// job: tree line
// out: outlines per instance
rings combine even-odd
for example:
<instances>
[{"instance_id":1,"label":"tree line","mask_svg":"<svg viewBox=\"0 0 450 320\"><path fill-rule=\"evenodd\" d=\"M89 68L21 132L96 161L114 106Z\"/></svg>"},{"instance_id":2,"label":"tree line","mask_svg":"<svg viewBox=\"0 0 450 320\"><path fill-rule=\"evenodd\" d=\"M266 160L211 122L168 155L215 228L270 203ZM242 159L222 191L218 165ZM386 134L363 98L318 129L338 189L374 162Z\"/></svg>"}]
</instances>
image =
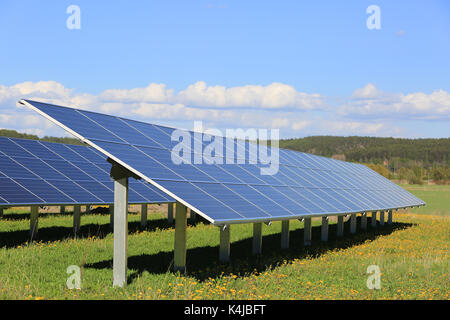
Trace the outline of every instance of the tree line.
<instances>
[{"instance_id":1,"label":"tree line","mask_svg":"<svg viewBox=\"0 0 450 320\"><path fill-rule=\"evenodd\" d=\"M66 137L59 137L45 136L42 138L40 138L36 135L24 133L17 132L16 130L2 129L0 129L0 136L2 136L14 138L18 138L35 140L39 140L43 141L61 143L79 145L84 145L84 143L78 139L74 138Z\"/></svg>"},{"instance_id":2,"label":"tree line","mask_svg":"<svg viewBox=\"0 0 450 320\"><path fill-rule=\"evenodd\" d=\"M416 139L369 137L352 136L348 137L326 136L313 136L304 138L280 140L280 147L352 162L364 163L377 172L388 178L419 185L425 181L433 181L437 183L448 183L450 179L450 138L431 139Z\"/></svg>"}]
</instances>

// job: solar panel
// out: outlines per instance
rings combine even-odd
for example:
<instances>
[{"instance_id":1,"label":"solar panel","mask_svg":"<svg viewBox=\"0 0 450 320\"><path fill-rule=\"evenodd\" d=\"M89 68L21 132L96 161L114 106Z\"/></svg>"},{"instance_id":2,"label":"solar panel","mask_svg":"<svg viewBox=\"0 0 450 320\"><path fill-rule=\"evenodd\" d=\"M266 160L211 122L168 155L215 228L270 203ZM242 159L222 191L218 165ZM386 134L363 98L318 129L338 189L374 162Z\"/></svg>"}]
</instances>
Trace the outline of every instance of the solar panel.
<instances>
[{"instance_id":1,"label":"solar panel","mask_svg":"<svg viewBox=\"0 0 450 320\"><path fill-rule=\"evenodd\" d=\"M109 175L111 164L106 161L106 157L102 154L90 147L14 138L0 137L0 205L8 205L57 204L61 205L70 204L108 204L113 203L113 183ZM171 198L144 181L131 179L129 190L129 203L157 203L174 202Z\"/></svg>"},{"instance_id":2,"label":"solar panel","mask_svg":"<svg viewBox=\"0 0 450 320\"><path fill-rule=\"evenodd\" d=\"M246 143L221 137L214 138L223 140L222 161L233 159L234 164L195 164L189 163L175 164L172 160L173 155L172 150L180 141L172 141L172 134L175 129L102 114L27 100L21 102L54 122L140 177L217 225L266 221L394 209L424 205L424 202L365 166L289 150L268 148L270 152L279 151L278 172L273 175L264 175L260 173L265 163L252 163L248 160L261 147ZM193 142L200 142L203 149L207 144L199 134L189 133ZM227 152L231 149L235 151L239 149L245 151L243 159L239 153L233 152L230 158ZM74 178L78 177L74 171Z\"/></svg>"}]
</instances>

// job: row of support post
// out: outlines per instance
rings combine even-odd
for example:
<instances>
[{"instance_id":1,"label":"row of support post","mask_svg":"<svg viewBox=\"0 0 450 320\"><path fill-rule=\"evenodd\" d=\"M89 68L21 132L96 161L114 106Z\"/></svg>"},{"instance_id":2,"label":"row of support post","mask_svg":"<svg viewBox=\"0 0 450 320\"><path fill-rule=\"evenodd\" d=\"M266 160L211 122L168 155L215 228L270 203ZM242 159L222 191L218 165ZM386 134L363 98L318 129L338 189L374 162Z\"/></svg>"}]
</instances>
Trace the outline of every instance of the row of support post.
<instances>
[{"instance_id":1,"label":"row of support post","mask_svg":"<svg viewBox=\"0 0 450 320\"><path fill-rule=\"evenodd\" d=\"M30 223L30 238L33 239L35 238L38 232L39 206L31 206ZM75 237L80 230L81 222L81 205L73 205L73 230ZM147 214L148 210L148 204L141 204L141 225L145 227L148 221ZM109 205L110 217L110 225L112 229L114 222L114 205ZM63 214L66 210L66 206L60 206L60 213ZM90 205L85 205L85 213L90 213ZM0 217L2 217L4 208L0 207ZM171 202L169 205L169 212L171 207L173 211L173 205ZM173 212L172 214L172 220L173 218Z\"/></svg>"},{"instance_id":2,"label":"row of support post","mask_svg":"<svg viewBox=\"0 0 450 320\"><path fill-rule=\"evenodd\" d=\"M220 243L219 258L221 262L228 262L230 253L230 225L220 226ZM252 254L257 255L262 253L262 223L253 223L253 231ZM281 249L289 249L289 220L283 220L281 223ZM304 222L304 246L310 246L312 242L312 218L305 218L301 220ZM326 216L322 217L321 232L321 241L325 242L328 241L329 217ZM337 237L343 237L344 233L344 216L342 215L337 216ZM352 214L350 218L350 229L351 233L356 233L356 214ZM362 214L361 226L363 230L367 230L367 218L366 214ZM380 212L380 225L384 226L384 212ZM388 224L392 224L392 211L388 211ZM375 221L376 226L376 221L373 217L371 221Z\"/></svg>"},{"instance_id":3,"label":"row of support post","mask_svg":"<svg viewBox=\"0 0 450 320\"><path fill-rule=\"evenodd\" d=\"M187 250L186 243L187 215L187 207L180 203L176 203L174 251L174 271L185 272L186 264L186 254ZM220 235L219 258L220 262L225 263L230 261L230 245L231 241L230 234L230 225L225 225L220 227ZM262 223L253 223L253 231L252 254L257 255L262 254ZM126 266L125 261L121 264L115 263L116 267L114 285L124 286L126 280L124 275L126 271L124 266ZM304 242L305 246L311 245L312 237L312 218L304 218ZM289 248L289 220L282 221L281 243L281 247L285 249ZM322 217L321 236L321 241L328 241L328 231L329 217ZM337 216L337 235L342 238L344 231L344 216ZM123 248L117 255L125 256ZM356 228L356 213L353 219ZM390 218L392 214L390 211ZM116 236L116 228L115 233ZM116 257L116 249L115 254Z\"/></svg>"},{"instance_id":4,"label":"row of support post","mask_svg":"<svg viewBox=\"0 0 450 320\"><path fill-rule=\"evenodd\" d=\"M31 206L30 215L30 239L32 240L37 236L38 232L39 207L40 206L34 205L36 206ZM73 220L73 231L75 235L79 232L81 219L81 210L80 205L74 205ZM60 209L60 213L65 212L65 207L61 205Z\"/></svg>"},{"instance_id":5,"label":"row of support post","mask_svg":"<svg viewBox=\"0 0 450 320\"><path fill-rule=\"evenodd\" d=\"M227 262L229 259L230 243L229 245L230 237L230 226L225 226L220 228L220 262ZM253 237L252 254L257 255L262 253L262 223L253 223ZM303 219L304 225L304 246L311 246L312 236L312 219L310 218ZM289 248L289 220L282 221L281 240L281 248L285 249ZM321 241L325 242L328 241L328 235L329 217L322 217L321 234ZM337 237L343 237L344 233L344 215L337 216ZM356 214L351 214L351 233L356 233ZM362 216L362 229L367 230L367 217L364 213ZM392 225L392 211L389 211L389 218L388 223ZM380 225L383 225L384 217L384 211L381 215Z\"/></svg>"},{"instance_id":6,"label":"row of support post","mask_svg":"<svg viewBox=\"0 0 450 320\"><path fill-rule=\"evenodd\" d=\"M111 176L114 180L114 247L113 270L113 286L122 287L126 285L127 279L127 244L128 224L127 215L128 197L128 178L133 175L122 167L113 164L111 172ZM173 261L173 271L185 272L186 268L187 241L187 208L184 204L177 202L175 208L174 258ZM228 262L230 259L230 225L224 225L220 227L220 235L219 258L220 262ZM258 255L262 253L262 222L253 223L253 232L252 251L254 255ZM304 245L307 246L311 245L312 237L312 217L302 219L304 222ZM289 248L289 220L282 221L281 243L281 247L285 249ZM329 217L322 217L321 236L321 241L328 241L328 231ZM337 235L342 238L344 231L344 216L338 216L337 225ZM351 214L350 221L350 229L351 233L356 233L356 214ZM168 204L168 220L170 223L173 219L173 204ZM141 223L146 223L147 215L147 206L142 205L142 219ZM367 226L367 216L363 213L362 225L364 230ZM196 217L196 212L190 211L190 217L193 221ZM388 221L392 224L392 211L389 211ZM381 216L384 221L384 215Z\"/></svg>"}]
</instances>

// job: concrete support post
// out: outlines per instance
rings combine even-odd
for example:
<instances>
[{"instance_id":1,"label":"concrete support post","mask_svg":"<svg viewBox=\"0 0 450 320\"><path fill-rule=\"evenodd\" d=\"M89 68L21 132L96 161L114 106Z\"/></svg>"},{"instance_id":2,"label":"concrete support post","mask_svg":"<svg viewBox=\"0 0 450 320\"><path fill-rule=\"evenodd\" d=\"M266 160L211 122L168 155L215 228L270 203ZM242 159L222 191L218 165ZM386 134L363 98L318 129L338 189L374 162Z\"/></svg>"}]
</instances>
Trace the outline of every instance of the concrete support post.
<instances>
[{"instance_id":1,"label":"concrete support post","mask_svg":"<svg viewBox=\"0 0 450 320\"><path fill-rule=\"evenodd\" d=\"M173 212L174 206L174 204L172 203L168 203L168 222L169 224L173 224L174 218Z\"/></svg>"},{"instance_id":2,"label":"concrete support post","mask_svg":"<svg viewBox=\"0 0 450 320\"><path fill-rule=\"evenodd\" d=\"M262 223L254 223L253 226L253 251L252 249L253 255L258 255L262 253Z\"/></svg>"},{"instance_id":3,"label":"concrete support post","mask_svg":"<svg viewBox=\"0 0 450 320\"><path fill-rule=\"evenodd\" d=\"M127 277L126 279L127 267L127 247L128 225L128 177L121 177L114 180L114 246L113 269L113 286L122 287L126 285Z\"/></svg>"},{"instance_id":4,"label":"concrete support post","mask_svg":"<svg viewBox=\"0 0 450 320\"><path fill-rule=\"evenodd\" d=\"M366 213L362 213L361 220L361 229L365 231L366 229L367 231L367 217Z\"/></svg>"},{"instance_id":5,"label":"concrete support post","mask_svg":"<svg viewBox=\"0 0 450 320\"><path fill-rule=\"evenodd\" d=\"M380 211L380 226L384 226L385 220L385 213L384 211Z\"/></svg>"},{"instance_id":6,"label":"concrete support post","mask_svg":"<svg viewBox=\"0 0 450 320\"><path fill-rule=\"evenodd\" d=\"M110 222L110 227L113 228L114 224L114 205L112 204L113 205L109 205Z\"/></svg>"},{"instance_id":7,"label":"concrete support post","mask_svg":"<svg viewBox=\"0 0 450 320\"><path fill-rule=\"evenodd\" d=\"M175 233L174 256L174 271L178 271L183 272L185 271L186 263L186 240L187 218L187 207L177 201L176 205L175 228Z\"/></svg>"},{"instance_id":8,"label":"concrete support post","mask_svg":"<svg viewBox=\"0 0 450 320\"><path fill-rule=\"evenodd\" d=\"M3 207L0 207L0 219L4 217L3 216L4 212L3 213L4 209Z\"/></svg>"},{"instance_id":9,"label":"concrete support post","mask_svg":"<svg viewBox=\"0 0 450 320\"><path fill-rule=\"evenodd\" d=\"M220 226L220 244L219 261L225 263L229 262L230 258L230 225Z\"/></svg>"},{"instance_id":10,"label":"concrete support post","mask_svg":"<svg viewBox=\"0 0 450 320\"><path fill-rule=\"evenodd\" d=\"M289 220L284 220L280 223L282 224L281 235L281 249L288 249L289 247Z\"/></svg>"},{"instance_id":11,"label":"concrete support post","mask_svg":"<svg viewBox=\"0 0 450 320\"><path fill-rule=\"evenodd\" d=\"M372 213L371 221L371 225L374 229L377 225L377 212L375 211L373 212Z\"/></svg>"},{"instance_id":12,"label":"concrete support post","mask_svg":"<svg viewBox=\"0 0 450 320\"><path fill-rule=\"evenodd\" d=\"M392 210L389 210L388 213L388 225L392 225L393 221L392 223L393 214Z\"/></svg>"},{"instance_id":13,"label":"concrete support post","mask_svg":"<svg viewBox=\"0 0 450 320\"><path fill-rule=\"evenodd\" d=\"M337 217L338 221L337 222L337 237L343 237L344 233L344 216L341 215Z\"/></svg>"},{"instance_id":14,"label":"concrete support post","mask_svg":"<svg viewBox=\"0 0 450 320\"><path fill-rule=\"evenodd\" d=\"M60 214L64 214L65 212L65 206L60 206Z\"/></svg>"},{"instance_id":15,"label":"concrete support post","mask_svg":"<svg viewBox=\"0 0 450 320\"><path fill-rule=\"evenodd\" d=\"M147 220L148 222L147 216L148 208L147 204L142 204L141 207L141 226L143 227L147 226Z\"/></svg>"},{"instance_id":16,"label":"concrete support post","mask_svg":"<svg viewBox=\"0 0 450 320\"><path fill-rule=\"evenodd\" d=\"M325 242L328 241L328 217L324 217L326 216L322 217L321 235L321 241Z\"/></svg>"},{"instance_id":17,"label":"concrete support post","mask_svg":"<svg viewBox=\"0 0 450 320\"><path fill-rule=\"evenodd\" d=\"M197 213L195 211L191 210L190 211L190 219L191 223L195 223L197 220Z\"/></svg>"},{"instance_id":18,"label":"concrete support post","mask_svg":"<svg viewBox=\"0 0 450 320\"><path fill-rule=\"evenodd\" d=\"M350 232L351 234L355 234L356 232L356 225L357 221L356 217L357 218L355 213L353 213L352 215L351 213L350 222Z\"/></svg>"},{"instance_id":19,"label":"concrete support post","mask_svg":"<svg viewBox=\"0 0 450 320\"><path fill-rule=\"evenodd\" d=\"M310 218L305 218L304 221L304 246L311 246L312 242L312 219Z\"/></svg>"},{"instance_id":20,"label":"concrete support post","mask_svg":"<svg viewBox=\"0 0 450 320\"><path fill-rule=\"evenodd\" d=\"M74 205L73 218L73 230L75 237L78 233L80 228L81 222L81 209L79 205Z\"/></svg>"},{"instance_id":21,"label":"concrete support post","mask_svg":"<svg viewBox=\"0 0 450 320\"><path fill-rule=\"evenodd\" d=\"M30 237L32 241L38 233L38 220L39 210L39 206L33 206L31 207L30 220Z\"/></svg>"}]
</instances>

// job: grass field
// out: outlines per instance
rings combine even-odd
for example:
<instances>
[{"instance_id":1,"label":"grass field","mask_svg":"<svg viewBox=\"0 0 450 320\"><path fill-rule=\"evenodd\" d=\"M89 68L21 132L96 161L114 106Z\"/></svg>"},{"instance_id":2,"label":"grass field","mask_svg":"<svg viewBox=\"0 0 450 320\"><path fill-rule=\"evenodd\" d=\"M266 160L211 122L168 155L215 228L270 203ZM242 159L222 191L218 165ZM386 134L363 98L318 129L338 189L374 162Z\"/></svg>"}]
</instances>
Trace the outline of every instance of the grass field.
<instances>
[{"instance_id":1,"label":"grass field","mask_svg":"<svg viewBox=\"0 0 450 320\"><path fill-rule=\"evenodd\" d=\"M427 203L426 207L417 208L411 209L412 213L439 215L450 215L450 185L400 185L404 188Z\"/></svg>"},{"instance_id":2,"label":"grass field","mask_svg":"<svg viewBox=\"0 0 450 320\"><path fill-rule=\"evenodd\" d=\"M77 240L72 238L72 214L41 214L39 222L39 241L28 243L29 220L27 210L9 209L0 222L0 299L233 299L449 299L450 186L403 186L428 203L427 207L394 214L394 225L351 235L346 222L344 239L335 239L335 224L330 224L330 241L321 245L319 221L313 223L313 247L303 248L303 225L298 221L291 221L291 249L285 251L279 250L281 223L275 223L270 227L264 226L263 256L251 257L252 225L232 225L231 230L231 263L225 266L218 263L219 229L203 223L188 226L187 274L169 272L173 253L174 228L166 222L165 211L149 215L149 223L146 229L139 227L139 214L129 214L128 286L122 289L112 288L112 264L113 238L109 230L109 216L100 214L83 215L81 232ZM80 265L82 273L82 290L70 290L66 288L68 265ZM381 290L369 290L366 285L369 265L378 265L381 271Z\"/></svg>"}]
</instances>

